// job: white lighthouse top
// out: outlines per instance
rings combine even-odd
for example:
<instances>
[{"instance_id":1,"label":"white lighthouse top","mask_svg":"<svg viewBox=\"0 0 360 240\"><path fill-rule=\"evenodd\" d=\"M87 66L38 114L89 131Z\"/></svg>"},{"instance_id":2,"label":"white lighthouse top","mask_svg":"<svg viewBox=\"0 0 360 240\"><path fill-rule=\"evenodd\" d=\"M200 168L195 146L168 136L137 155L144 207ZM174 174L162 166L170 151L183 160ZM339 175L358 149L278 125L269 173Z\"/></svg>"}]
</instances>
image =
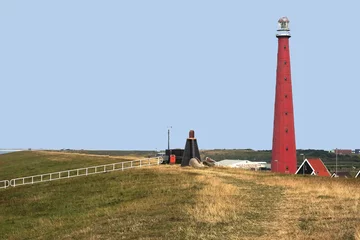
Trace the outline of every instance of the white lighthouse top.
<instances>
[{"instance_id":1,"label":"white lighthouse top","mask_svg":"<svg viewBox=\"0 0 360 240\"><path fill-rule=\"evenodd\" d=\"M278 21L278 30L277 30L278 32L276 36L278 37L285 36L290 37L291 35L290 36L289 22L290 22L288 18L286 17L281 17Z\"/></svg>"}]
</instances>

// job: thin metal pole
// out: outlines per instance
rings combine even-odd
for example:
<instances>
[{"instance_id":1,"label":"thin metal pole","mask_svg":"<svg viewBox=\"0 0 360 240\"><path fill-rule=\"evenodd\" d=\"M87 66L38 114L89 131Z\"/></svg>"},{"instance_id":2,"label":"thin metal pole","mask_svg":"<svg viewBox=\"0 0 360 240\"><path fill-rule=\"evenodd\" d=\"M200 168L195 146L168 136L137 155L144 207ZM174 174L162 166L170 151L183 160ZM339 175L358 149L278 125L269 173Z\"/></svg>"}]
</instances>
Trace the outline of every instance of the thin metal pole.
<instances>
[{"instance_id":1,"label":"thin metal pole","mask_svg":"<svg viewBox=\"0 0 360 240\"><path fill-rule=\"evenodd\" d=\"M168 128L168 149L170 152L170 128Z\"/></svg>"},{"instance_id":2,"label":"thin metal pole","mask_svg":"<svg viewBox=\"0 0 360 240\"><path fill-rule=\"evenodd\" d=\"M169 161L170 159L171 152L170 147L170 129L173 127L171 126L169 127L168 128L168 145L169 157Z\"/></svg>"},{"instance_id":3,"label":"thin metal pole","mask_svg":"<svg viewBox=\"0 0 360 240\"><path fill-rule=\"evenodd\" d=\"M335 151L336 155L336 171L335 172L337 176L337 156L338 152L336 147Z\"/></svg>"}]
</instances>

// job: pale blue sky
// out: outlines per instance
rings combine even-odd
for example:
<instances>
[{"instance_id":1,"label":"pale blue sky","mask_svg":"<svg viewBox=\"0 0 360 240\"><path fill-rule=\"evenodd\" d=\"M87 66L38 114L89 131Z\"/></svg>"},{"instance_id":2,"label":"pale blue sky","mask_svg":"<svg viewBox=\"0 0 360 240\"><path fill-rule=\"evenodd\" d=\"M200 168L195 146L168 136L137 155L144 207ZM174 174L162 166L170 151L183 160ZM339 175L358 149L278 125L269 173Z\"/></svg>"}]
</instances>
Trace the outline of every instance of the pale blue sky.
<instances>
[{"instance_id":1,"label":"pale blue sky","mask_svg":"<svg viewBox=\"0 0 360 240\"><path fill-rule=\"evenodd\" d=\"M28 148L143 149L164 149L167 145L167 126L172 126L170 146L183 148L189 129L194 129L201 149L224 148L238 148L271 149L274 105L277 45L276 32L278 18L288 15L292 36L290 42L297 148L331 149L336 148L360 148L358 138L360 134L358 111L360 37L358 29L360 7L358 1L187 1L125 1L57 0L8 1L2 0L0 4L0 71L1 89L0 148L15 147Z\"/></svg>"}]
</instances>

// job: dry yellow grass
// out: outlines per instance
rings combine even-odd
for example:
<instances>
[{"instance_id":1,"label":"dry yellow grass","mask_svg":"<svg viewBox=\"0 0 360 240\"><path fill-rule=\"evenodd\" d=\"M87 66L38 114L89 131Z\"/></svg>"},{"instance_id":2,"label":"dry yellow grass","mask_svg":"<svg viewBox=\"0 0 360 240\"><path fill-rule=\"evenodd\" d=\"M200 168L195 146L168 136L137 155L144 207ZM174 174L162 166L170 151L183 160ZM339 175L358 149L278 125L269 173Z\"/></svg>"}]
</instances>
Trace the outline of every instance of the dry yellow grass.
<instances>
[{"instance_id":1,"label":"dry yellow grass","mask_svg":"<svg viewBox=\"0 0 360 240\"><path fill-rule=\"evenodd\" d=\"M203 175L197 177L196 181L203 186L202 187L197 194L195 199L196 203L192 206L187 206L187 213L191 215L195 221L200 222L214 223L223 222L233 221L236 217L236 209L240 207L241 203L234 204L235 202L235 197L238 193L238 188L230 184L226 184L220 179L213 176L208 177Z\"/></svg>"},{"instance_id":2,"label":"dry yellow grass","mask_svg":"<svg viewBox=\"0 0 360 240\"><path fill-rule=\"evenodd\" d=\"M263 184L267 184L281 186L285 187L284 204L281 210L280 208L278 222L282 222L289 230L287 234L291 232L297 237L293 239L313 239L314 235L318 239L346 239L351 238L351 231L359 222L359 203L360 197L359 188L359 184L353 181L343 181L343 179L334 179L317 177L303 178L287 178L275 177L263 182Z\"/></svg>"},{"instance_id":3,"label":"dry yellow grass","mask_svg":"<svg viewBox=\"0 0 360 240\"><path fill-rule=\"evenodd\" d=\"M322 177L287 177L270 173L263 173L234 169L209 169L202 172L206 172L206 178L209 183L213 182L217 189L227 189L229 187L220 180L211 180L221 177L231 177L236 179L240 182L242 181L270 187L279 187L283 189L281 197L274 202L269 198L268 204L272 206L270 211L274 212L272 221L267 222L255 221L254 225L259 224L266 229L266 234L262 235L259 239L360 239L360 234L359 219L360 211L359 205L360 199L360 182L353 179L334 179ZM220 193L212 204L212 208L216 209L220 209L227 205L227 199L231 199L231 196L227 196L223 202L222 198ZM237 214L244 214L244 209L248 208L247 203L235 203L241 209L237 209ZM252 201L253 196L249 197L243 196L244 201ZM202 216L200 210L198 214L200 217L196 220L203 220L207 216ZM231 186L230 188L232 193L239 192ZM261 214L265 214L266 209L259 209ZM257 195L262 194L255 189ZM249 239L258 239L257 236ZM203 191L211 187L206 187ZM257 211L252 208L252 212ZM201 212L206 213L204 209Z\"/></svg>"},{"instance_id":4,"label":"dry yellow grass","mask_svg":"<svg viewBox=\"0 0 360 240\"><path fill-rule=\"evenodd\" d=\"M360 240L360 224L359 227L357 227L355 234L354 238L355 236L355 240Z\"/></svg>"}]
</instances>

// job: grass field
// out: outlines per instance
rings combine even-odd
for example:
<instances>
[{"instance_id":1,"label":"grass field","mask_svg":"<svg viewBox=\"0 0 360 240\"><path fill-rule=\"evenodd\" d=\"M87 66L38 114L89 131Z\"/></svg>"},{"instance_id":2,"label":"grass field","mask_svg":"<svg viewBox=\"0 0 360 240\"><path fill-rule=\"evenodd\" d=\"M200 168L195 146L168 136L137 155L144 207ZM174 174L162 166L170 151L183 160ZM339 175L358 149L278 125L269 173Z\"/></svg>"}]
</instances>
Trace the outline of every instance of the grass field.
<instances>
[{"instance_id":1,"label":"grass field","mask_svg":"<svg viewBox=\"0 0 360 240\"><path fill-rule=\"evenodd\" d=\"M210 168L202 169L182 168L177 165L162 165L115 172L107 173L5 189L0 189L0 239L7 239L353 239L360 240L360 179L336 179L317 177L286 175L221 168ZM29 175L133 159L138 156L124 156L117 158L78 154L65 154L42 152L20 152L7 155L0 155L0 180Z\"/></svg>"}]
</instances>

